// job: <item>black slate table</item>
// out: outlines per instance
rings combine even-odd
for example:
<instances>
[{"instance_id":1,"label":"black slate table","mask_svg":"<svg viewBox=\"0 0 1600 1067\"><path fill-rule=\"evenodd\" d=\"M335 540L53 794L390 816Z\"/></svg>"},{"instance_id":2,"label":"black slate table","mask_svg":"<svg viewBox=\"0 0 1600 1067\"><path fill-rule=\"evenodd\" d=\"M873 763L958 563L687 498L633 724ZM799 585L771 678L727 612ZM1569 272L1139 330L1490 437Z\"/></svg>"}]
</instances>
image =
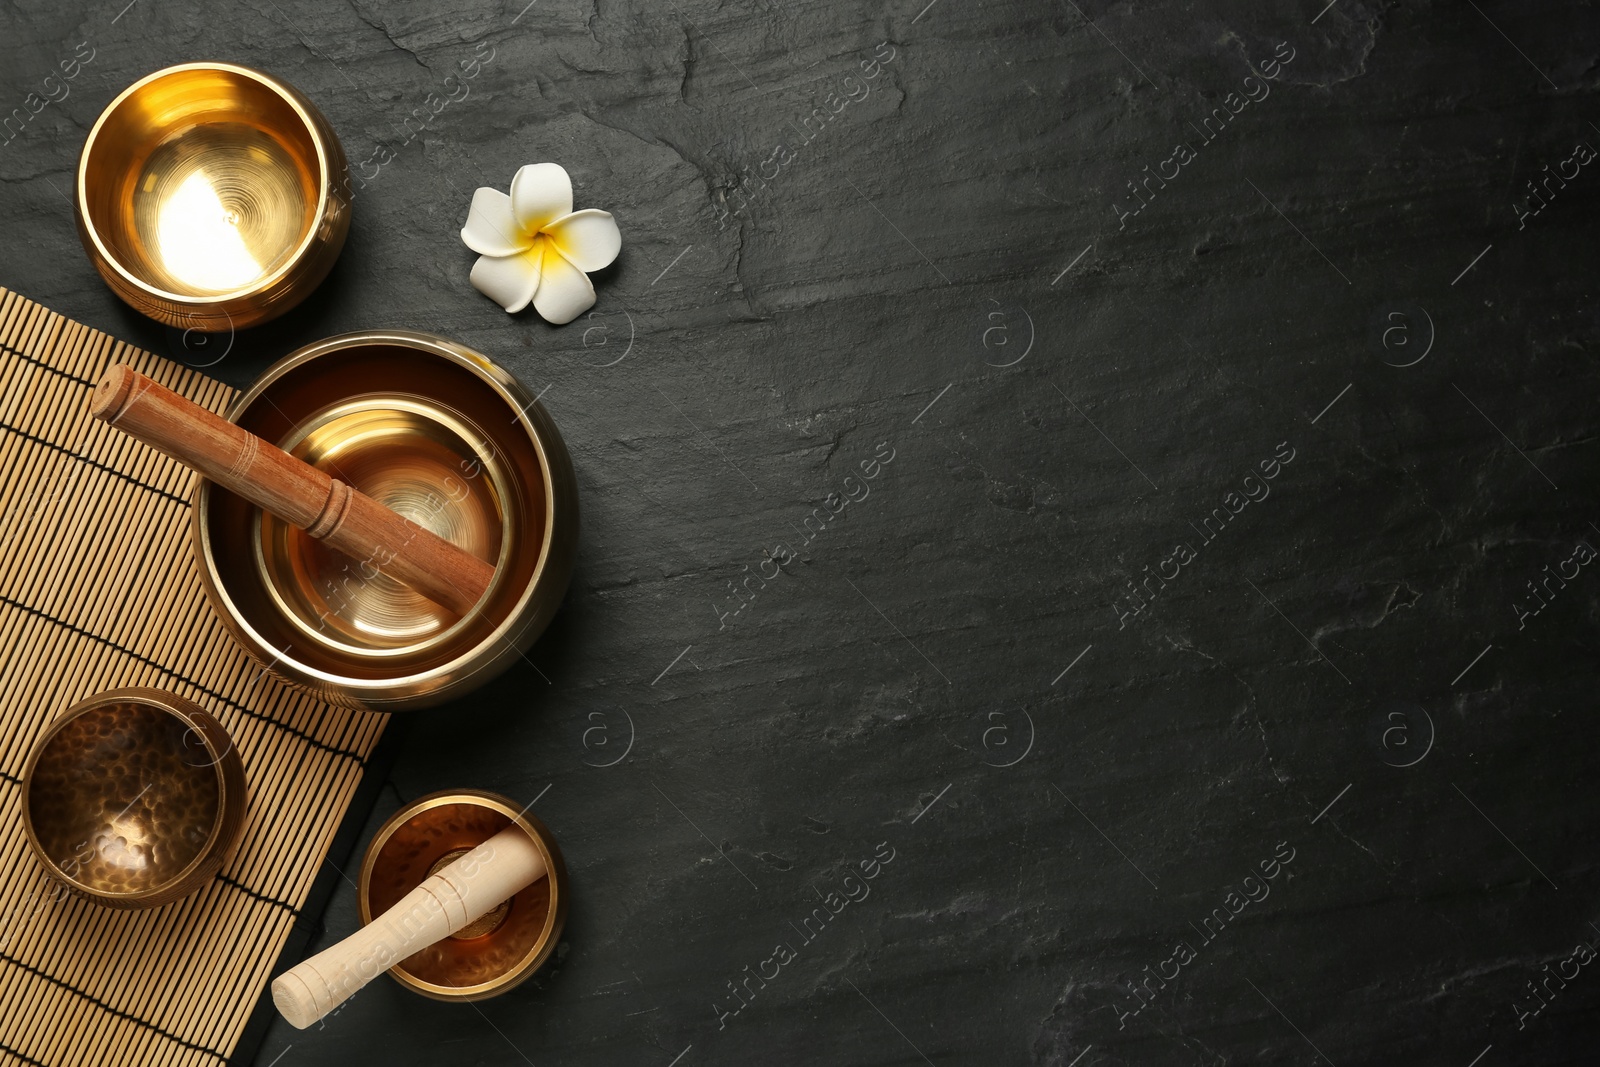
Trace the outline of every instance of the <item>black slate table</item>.
<instances>
[{"instance_id":1,"label":"black slate table","mask_svg":"<svg viewBox=\"0 0 1600 1067\"><path fill-rule=\"evenodd\" d=\"M1549 1064L1593 1062L1600 1000L1596 683L1600 609L1595 278L1600 101L1594 4L1325 2L673 3L74 0L9 6L1 15L7 112L69 56L93 56L0 143L0 282L84 322L242 384L290 348L345 329L404 326L443 333L489 353L538 391L571 445L585 505L578 571L564 610L530 659L468 701L396 722L394 768L351 856L398 804L432 790L472 785L532 801L564 847L576 898L557 958L531 983L478 1006L434 1004L380 980L317 1029L270 1028L255 1064L1147 1064ZM155 327L113 300L77 247L68 195L83 133L116 90L160 65L195 59L242 61L291 80L327 113L364 176L347 251L321 291L280 322L229 338ZM572 172L579 205L614 211L625 239L592 313L564 328L505 313L471 289L458 233L475 186L505 188L518 165L550 159ZM353 890L341 885L321 918L324 944L355 929ZM445 78L477 60L468 95L435 111Z\"/></svg>"}]
</instances>

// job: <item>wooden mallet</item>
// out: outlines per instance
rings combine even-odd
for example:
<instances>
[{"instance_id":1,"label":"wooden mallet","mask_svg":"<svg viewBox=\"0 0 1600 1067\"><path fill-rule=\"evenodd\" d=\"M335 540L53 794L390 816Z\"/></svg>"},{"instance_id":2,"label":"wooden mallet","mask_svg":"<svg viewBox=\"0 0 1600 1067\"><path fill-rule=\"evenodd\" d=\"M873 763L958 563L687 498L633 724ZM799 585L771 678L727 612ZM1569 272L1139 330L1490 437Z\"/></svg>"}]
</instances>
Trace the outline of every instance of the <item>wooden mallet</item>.
<instances>
[{"instance_id":1,"label":"wooden mallet","mask_svg":"<svg viewBox=\"0 0 1600 1067\"><path fill-rule=\"evenodd\" d=\"M494 577L494 566L239 426L186 399L130 367L120 364L110 367L95 386L90 408L93 415L181 462L226 489L358 561L362 561L459 615L466 616L484 595Z\"/></svg>"},{"instance_id":2,"label":"wooden mallet","mask_svg":"<svg viewBox=\"0 0 1600 1067\"><path fill-rule=\"evenodd\" d=\"M548 873L542 854L529 834L515 822L428 878L387 911L344 940L288 970L272 982L273 1003L290 1024L302 1030L321 1019L378 975L432 944L464 928Z\"/></svg>"}]
</instances>

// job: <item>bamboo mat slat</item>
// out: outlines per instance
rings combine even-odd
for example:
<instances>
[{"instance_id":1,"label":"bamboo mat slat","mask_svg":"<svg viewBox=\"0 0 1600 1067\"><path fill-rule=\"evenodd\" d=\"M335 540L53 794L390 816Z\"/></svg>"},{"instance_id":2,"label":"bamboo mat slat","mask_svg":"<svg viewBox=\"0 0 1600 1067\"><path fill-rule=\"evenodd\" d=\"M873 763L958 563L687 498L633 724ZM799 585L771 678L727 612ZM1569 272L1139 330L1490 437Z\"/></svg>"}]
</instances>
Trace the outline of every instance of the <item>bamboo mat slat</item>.
<instances>
[{"instance_id":1,"label":"bamboo mat slat","mask_svg":"<svg viewBox=\"0 0 1600 1067\"><path fill-rule=\"evenodd\" d=\"M124 361L213 411L225 410L235 393L222 383L82 326L0 287L0 659L0 854L9 877L0 880L0 1063L112 1066L225 1064L236 1048L302 910L382 732L386 715L331 707L265 673L231 641L206 602L189 545L187 507L196 477L180 465L89 417L91 385L108 364ZM197 703L221 720L240 751L250 791L243 845L217 880L189 898L158 909L121 913L58 894L28 851L20 817L20 775L34 739L67 707L92 693L129 684L169 689Z\"/></svg>"}]
</instances>

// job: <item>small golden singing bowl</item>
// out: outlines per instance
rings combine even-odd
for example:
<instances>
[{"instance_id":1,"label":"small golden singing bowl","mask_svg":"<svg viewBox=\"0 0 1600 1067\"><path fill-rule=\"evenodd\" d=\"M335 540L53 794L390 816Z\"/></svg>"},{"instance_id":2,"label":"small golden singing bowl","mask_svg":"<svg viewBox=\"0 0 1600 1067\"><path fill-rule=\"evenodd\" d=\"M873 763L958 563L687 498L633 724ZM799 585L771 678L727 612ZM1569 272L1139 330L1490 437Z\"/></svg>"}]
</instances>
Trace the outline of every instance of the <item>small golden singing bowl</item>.
<instances>
[{"instance_id":1,"label":"small golden singing bowl","mask_svg":"<svg viewBox=\"0 0 1600 1067\"><path fill-rule=\"evenodd\" d=\"M388 972L405 987L435 999L474 1001L502 994L530 977L554 952L565 923L569 892L567 873L559 849L545 824L506 797L473 789L434 793L405 806L386 821L368 847L359 880L358 899L362 925L387 911L429 876L516 821L529 835L543 857L548 873L461 931L401 961Z\"/></svg>"},{"instance_id":2,"label":"small golden singing bowl","mask_svg":"<svg viewBox=\"0 0 1600 1067\"><path fill-rule=\"evenodd\" d=\"M155 908L194 892L217 874L243 835L247 789L241 759L221 723L192 703L169 692L145 688L124 688L101 693L80 702L49 726L32 751L23 772L23 825L29 844L50 875L74 892L115 909Z\"/></svg>"},{"instance_id":3,"label":"small golden singing bowl","mask_svg":"<svg viewBox=\"0 0 1600 1067\"><path fill-rule=\"evenodd\" d=\"M210 332L247 327L272 319L296 305L327 276L344 243L351 219L343 150L329 123L310 101L288 85L260 71L225 63L191 63L166 68L135 82L114 99L92 127L81 154L76 183L77 225L86 253L113 291L136 310L167 325Z\"/></svg>"},{"instance_id":4,"label":"small golden singing bowl","mask_svg":"<svg viewBox=\"0 0 1600 1067\"><path fill-rule=\"evenodd\" d=\"M301 348L271 368L236 403L228 418L496 566L495 578L475 610L461 618L380 572L373 561L351 558L202 479L193 508L193 533L203 584L223 622L248 651L277 674L338 704L388 711L423 707L465 694L518 661L553 618L566 592L577 547L578 492L570 458L552 419L518 381L474 350L426 333L388 331L342 335Z\"/></svg>"}]
</instances>

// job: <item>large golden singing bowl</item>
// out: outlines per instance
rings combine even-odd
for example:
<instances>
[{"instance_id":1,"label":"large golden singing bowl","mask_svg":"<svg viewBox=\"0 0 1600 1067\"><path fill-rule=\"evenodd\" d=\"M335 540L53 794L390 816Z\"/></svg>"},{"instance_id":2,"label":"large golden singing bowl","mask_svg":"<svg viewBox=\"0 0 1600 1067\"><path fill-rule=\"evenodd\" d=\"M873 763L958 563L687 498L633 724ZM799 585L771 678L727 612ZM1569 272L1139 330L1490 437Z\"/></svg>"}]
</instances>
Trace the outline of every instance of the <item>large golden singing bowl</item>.
<instances>
[{"instance_id":1,"label":"large golden singing bowl","mask_svg":"<svg viewBox=\"0 0 1600 1067\"><path fill-rule=\"evenodd\" d=\"M166 68L135 82L112 101L90 131L79 162L76 191L78 230L88 256L115 293L138 311L168 325L213 333L274 319L298 303L327 276L344 243L351 219L343 150L329 123L308 99L288 85L260 71L224 63L191 63Z\"/></svg>"},{"instance_id":2,"label":"large golden singing bowl","mask_svg":"<svg viewBox=\"0 0 1600 1067\"><path fill-rule=\"evenodd\" d=\"M576 480L564 443L546 411L513 377L471 349L430 334L390 331L342 335L302 348L269 369L229 412L228 418L495 565L496 575L483 601L462 618L379 572L373 561L352 559L205 480L198 483L192 529L203 583L222 621L251 654L276 673L334 703L385 711L423 707L465 694L519 660L552 619L567 590L577 545L578 509Z\"/></svg>"},{"instance_id":3,"label":"large golden singing bowl","mask_svg":"<svg viewBox=\"0 0 1600 1067\"><path fill-rule=\"evenodd\" d=\"M405 987L439 1000L480 1000L503 993L530 977L555 951L565 922L569 893L567 874L559 849L545 824L503 796L474 790L435 793L409 804L386 821L367 848L357 895L363 926L385 912L429 876L516 821L529 834L544 859L548 874L459 932L401 961L388 972Z\"/></svg>"},{"instance_id":4,"label":"large golden singing bowl","mask_svg":"<svg viewBox=\"0 0 1600 1067\"><path fill-rule=\"evenodd\" d=\"M117 909L157 907L190 894L216 875L243 835L246 804L245 779L241 759L221 724L194 704L168 692L141 687L107 691L80 702L51 724L32 751L23 774L23 824L29 844L50 875L74 892Z\"/></svg>"}]
</instances>

